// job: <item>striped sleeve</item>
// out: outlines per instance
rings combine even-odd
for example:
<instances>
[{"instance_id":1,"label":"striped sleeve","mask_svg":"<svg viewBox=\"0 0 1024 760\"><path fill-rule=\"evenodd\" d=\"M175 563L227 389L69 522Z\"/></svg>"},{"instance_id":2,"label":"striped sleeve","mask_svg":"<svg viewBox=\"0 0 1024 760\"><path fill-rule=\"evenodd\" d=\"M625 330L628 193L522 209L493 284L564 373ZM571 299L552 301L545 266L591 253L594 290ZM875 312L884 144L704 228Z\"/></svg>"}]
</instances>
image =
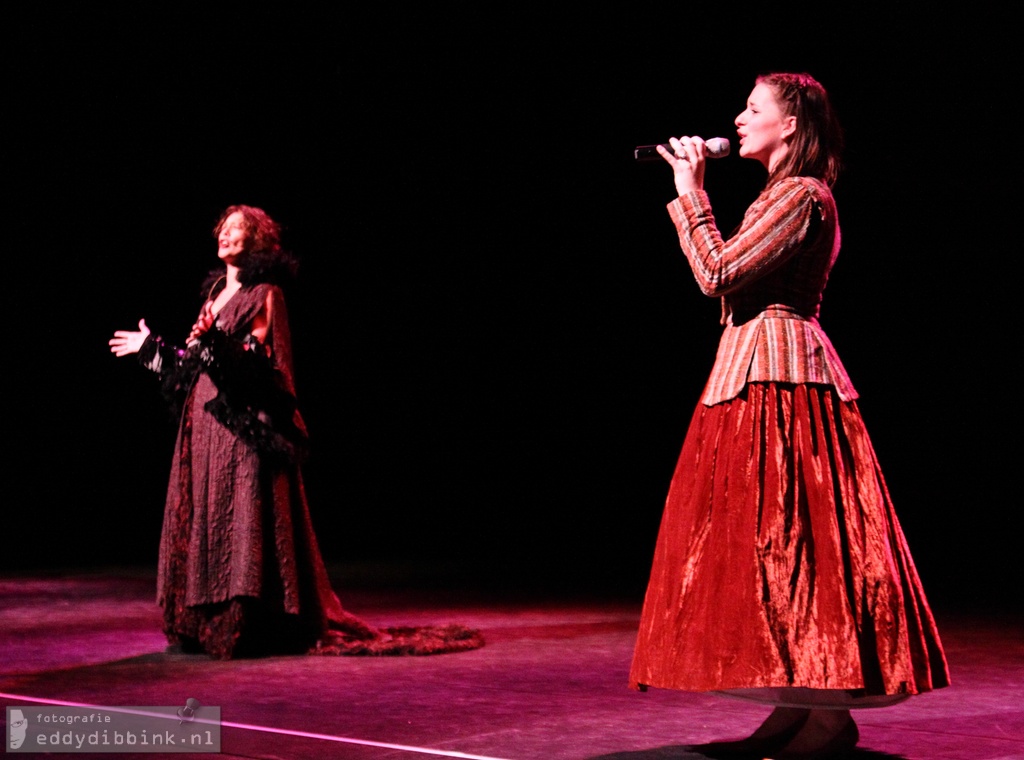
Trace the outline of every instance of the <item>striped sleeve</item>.
<instances>
[{"instance_id":1,"label":"striped sleeve","mask_svg":"<svg viewBox=\"0 0 1024 760\"><path fill-rule=\"evenodd\" d=\"M807 231L816 200L807 186L798 181L781 181L769 188L748 211L739 231L727 241L723 240L715 222L707 194L701 189L676 198L667 206L678 233L681 247L688 260L697 283L703 293L709 296L725 295L770 272L789 258L798 250Z\"/></svg>"}]
</instances>

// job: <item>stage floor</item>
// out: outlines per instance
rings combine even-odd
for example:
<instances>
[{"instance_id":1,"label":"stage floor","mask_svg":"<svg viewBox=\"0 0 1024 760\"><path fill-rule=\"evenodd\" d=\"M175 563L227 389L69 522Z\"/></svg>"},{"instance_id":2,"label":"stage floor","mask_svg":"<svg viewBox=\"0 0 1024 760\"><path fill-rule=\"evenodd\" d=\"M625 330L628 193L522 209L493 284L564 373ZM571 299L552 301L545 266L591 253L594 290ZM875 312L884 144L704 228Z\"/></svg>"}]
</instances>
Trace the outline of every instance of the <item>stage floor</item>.
<instances>
[{"instance_id":1,"label":"stage floor","mask_svg":"<svg viewBox=\"0 0 1024 760\"><path fill-rule=\"evenodd\" d=\"M439 757L562 760L669 760L705 757L692 747L716 739L738 738L750 732L768 712L767 707L718 697L665 691L633 692L625 685L639 616L640 599L610 599L591 594L513 594L438 588L411 590L336 585L346 607L377 626L458 623L481 629L488 644L477 651L426 657L281 657L223 662L168 651L160 629L160 613L153 601L154 576L147 568L0 577L0 699L4 705L68 703L102 706L183 705L188 697L222 709L222 758L347 758L369 760ZM862 741L851 757L863 760L1005 760L1024 757L1024 629L1020 615L945 613L936 611L952 672L953 686L892 707L856 713Z\"/></svg>"}]
</instances>

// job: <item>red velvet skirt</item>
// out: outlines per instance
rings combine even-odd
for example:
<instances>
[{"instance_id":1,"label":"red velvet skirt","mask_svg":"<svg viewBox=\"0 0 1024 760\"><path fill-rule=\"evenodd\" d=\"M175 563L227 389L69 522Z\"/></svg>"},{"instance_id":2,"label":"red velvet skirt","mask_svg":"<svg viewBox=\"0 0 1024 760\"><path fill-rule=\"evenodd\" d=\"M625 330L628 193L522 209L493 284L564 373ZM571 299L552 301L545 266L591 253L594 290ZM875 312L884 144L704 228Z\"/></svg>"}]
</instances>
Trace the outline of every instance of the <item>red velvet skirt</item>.
<instances>
[{"instance_id":1,"label":"red velvet skirt","mask_svg":"<svg viewBox=\"0 0 1024 760\"><path fill-rule=\"evenodd\" d=\"M760 690L766 695L793 688L801 694L832 692L838 705L852 698L910 695L948 685L948 672L937 630L856 402L842 402L829 386L751 383L739 398L709 407L699 404L691 423L666 501L630 675L630 685L701 691Z\"/></svg>"}]
</instances>

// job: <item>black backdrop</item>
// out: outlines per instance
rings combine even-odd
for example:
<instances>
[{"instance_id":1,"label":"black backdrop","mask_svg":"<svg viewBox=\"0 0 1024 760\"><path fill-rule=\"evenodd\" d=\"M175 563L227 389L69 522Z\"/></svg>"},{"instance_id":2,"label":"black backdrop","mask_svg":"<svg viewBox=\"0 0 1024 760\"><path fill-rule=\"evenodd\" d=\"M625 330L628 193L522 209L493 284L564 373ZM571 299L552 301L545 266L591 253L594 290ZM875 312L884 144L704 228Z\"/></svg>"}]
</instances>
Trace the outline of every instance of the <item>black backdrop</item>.
<instances>
[{"instance_id":1,"label":"black backdrop","mask_svg":"<svg viewBox=\"0 0 1024 760\"><path fill-rule=\"evenodd\" d=\"M4 566L25 570L154 561L173 432L151 376L106 352L109 335L144 318L162 335L184 335L199 308L198 285L215 260L210 230L223 206L240 202L261 206L286 225L286 242L303 260L302 278L290 297L300 398L314 441L306 481L324 555L332 561L462 562L506 583L582 579L594 588L642 589L667 484L690 416L713 360L719 307L694 287L663 206L674 194L667 169L633 163L632 147L682 133L728 136L757 72L806 69L829 87L847 131L846 171L837 187L845 245L827 290L822 319L862 395L862 406L926 586L941 603L993 599L1016 568L1009 526L1020 502L1010 478L1018 434L1009 348L1012 277L1006 261L1021 248L1010 232L1019 114L1006 18L979 12L957 20L833 10L813 21L767 21L745 12L618 6L576 17L494 4L459 12L434 9L323 14L223 4L201 11L43 6L7 14L4 172L8 193L7 431ZM709 166L707 183L721 226L731 228L764 181L761 167L733 156Z\"/></svg>"}]
</instances>

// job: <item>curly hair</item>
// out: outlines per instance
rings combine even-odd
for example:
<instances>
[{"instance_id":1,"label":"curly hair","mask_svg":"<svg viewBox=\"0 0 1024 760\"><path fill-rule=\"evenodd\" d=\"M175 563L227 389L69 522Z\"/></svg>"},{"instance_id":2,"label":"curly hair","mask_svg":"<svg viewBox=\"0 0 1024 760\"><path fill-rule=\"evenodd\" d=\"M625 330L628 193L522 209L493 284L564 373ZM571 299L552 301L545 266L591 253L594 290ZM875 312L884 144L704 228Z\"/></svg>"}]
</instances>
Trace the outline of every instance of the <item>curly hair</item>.
<instances>
[{"instance_id":1,"label":"curly hair","mask_svg":"<svg viewBox=\"0 0 1024 760\"><path fill-rule=\"evenodd\" d=\"M830 186L836 182L841 166L840 158L843 145L843 133L827 93L822 85L807 73L769 73L757 77L756 82L770 88L783 115L796 117L796 128L787 153L769 177L769 184L791 176L808 176L818 178Z\"/></svg>"},{"instance_id":2,"label":"curly hair","mask_svg":"<svg viewBox=\"0 0 1024 760\"><path fill-rule=\"evenodd\" d=\"M293 280L297 273L298 263L291 253L281 247L281 226L260 208L244 205L233 205L224 210L213 230L213 236L217 238L227 218L237 212L243 216L246 234L244 252L239 261L239 281L244 285L250 285L262 282L270 282L281 285Z\"/></svg>"}]
</instances>

